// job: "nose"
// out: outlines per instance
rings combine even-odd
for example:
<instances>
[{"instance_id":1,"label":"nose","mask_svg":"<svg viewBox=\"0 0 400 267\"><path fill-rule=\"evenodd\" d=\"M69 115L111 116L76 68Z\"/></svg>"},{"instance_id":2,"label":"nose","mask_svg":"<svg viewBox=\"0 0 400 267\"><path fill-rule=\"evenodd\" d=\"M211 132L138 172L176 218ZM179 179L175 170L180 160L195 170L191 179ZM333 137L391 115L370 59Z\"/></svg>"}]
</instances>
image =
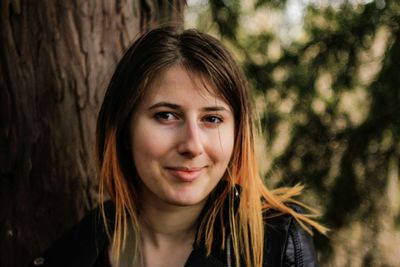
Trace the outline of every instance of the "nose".
<instances>
[{"instance_id":1,"label":"nose","mask_svg":"<svg viewBox=\"0 0 400 267\"><path fill-rule=\"evenodd\" d=\"M188 122L186 123L185 123L182 129L181 136L178 146L178 151L180 154L190 158L193 158L197 156L202 154L204 150L203 141L202 143L201 135L199 127L196 122Z\"/></svg>"}]
</instances>

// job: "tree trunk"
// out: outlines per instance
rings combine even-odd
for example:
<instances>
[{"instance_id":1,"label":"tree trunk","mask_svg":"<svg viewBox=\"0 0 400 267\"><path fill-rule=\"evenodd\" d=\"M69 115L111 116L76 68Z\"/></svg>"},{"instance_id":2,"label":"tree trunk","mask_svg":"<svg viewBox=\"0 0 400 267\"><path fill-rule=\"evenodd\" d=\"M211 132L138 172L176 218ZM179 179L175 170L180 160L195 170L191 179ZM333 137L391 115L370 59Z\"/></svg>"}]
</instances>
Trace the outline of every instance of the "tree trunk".
<instances>
[{"instance_id":1,"label":"tree trunk","mask_svg":"<svg viewBox=\"0 0 400 267\"><path fill-rule=\"evenodd\" d=\"M160 1L152 0L109 0L89 1L85 0L49 1L3 0L0 4L1 23L0 28L0 230L0 266L23 266L37 254L44 249L63 232L97 204L97 178L93 157L96 117L106 86L118 59L138 33L161 22L174 21L182 23L185 0Z\"/></svg>"}]
</instances>

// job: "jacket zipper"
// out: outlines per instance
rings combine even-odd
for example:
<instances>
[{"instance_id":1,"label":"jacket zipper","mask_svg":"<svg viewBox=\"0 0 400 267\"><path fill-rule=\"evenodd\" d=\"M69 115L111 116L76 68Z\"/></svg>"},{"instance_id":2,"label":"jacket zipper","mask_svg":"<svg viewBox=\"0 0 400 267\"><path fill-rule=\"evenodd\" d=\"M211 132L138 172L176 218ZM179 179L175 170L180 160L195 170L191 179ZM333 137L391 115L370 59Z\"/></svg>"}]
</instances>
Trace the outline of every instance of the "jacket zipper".
<instances>
[{"instance_id":1,"label":"jacket zipper","mask_svg":"<svg viewBox=\"0 0 400 267\"><path fill-rule=\"evenodd\" d=\"M227 267L232 267L232 263L231 254L232 256L231 247L231 238L230 233L227 237Z\"/></svg>"},{"instance_id":2,"label":"jacket zipper","mask_svg":"<svg viewBox=\"0 0 400 267\"><path fill-rule=\"evenodd\" d=\"M296 226L292 220L292 223L290 227L290 232L293 237L293 241L295 253L295 259L296 263L295 266L298 267L303 267L304 265L304 260L302 247L298 231L294 231L296 230L294 229Z\"/></svg>"}]
</instances>

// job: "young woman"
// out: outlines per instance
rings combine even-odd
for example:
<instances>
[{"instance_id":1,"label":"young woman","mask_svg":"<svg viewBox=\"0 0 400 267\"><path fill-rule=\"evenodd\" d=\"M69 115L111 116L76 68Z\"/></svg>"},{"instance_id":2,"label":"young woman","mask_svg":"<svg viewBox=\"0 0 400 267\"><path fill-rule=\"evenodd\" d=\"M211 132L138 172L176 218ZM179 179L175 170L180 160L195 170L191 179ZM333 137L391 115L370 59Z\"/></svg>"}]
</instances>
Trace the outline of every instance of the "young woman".
<instances>
[{"instance_id":1,"label":"young woman","mask_svg":"<svg viewBox=\"0 0 400 267\"><path fill-rule=\"evenodd\" d=\"M257 169L254 148L254 134L250 92L242 72L230 54L217 39L195 30L182 31L172 27L165 27L152 30L137 39L122 58L111 80L99 114L97 132L97 148L100 173L100 194L102 203L99 211L94 211L52 247L39 261L46 266L172 266L318 266L308 228L311 226L322 232L326 230L300 211L299 204L291 198L300 193L302 187L286 188L270 191L263 183ZM107 194L112 200L104 203Z\"/></svg>"}]
</instances>

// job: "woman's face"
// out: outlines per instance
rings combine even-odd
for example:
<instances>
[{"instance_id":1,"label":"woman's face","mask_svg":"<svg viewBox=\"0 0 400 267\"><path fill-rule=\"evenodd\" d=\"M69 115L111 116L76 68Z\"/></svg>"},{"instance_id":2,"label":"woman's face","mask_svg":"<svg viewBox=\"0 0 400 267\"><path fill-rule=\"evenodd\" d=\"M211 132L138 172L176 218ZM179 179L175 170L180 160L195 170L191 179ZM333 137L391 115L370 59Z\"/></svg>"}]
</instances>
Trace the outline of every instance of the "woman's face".
<instances>
[{"instance_id":1,"label":"woman's face","mask_svg":"<svg viewBox=\"0 0 400 267\"><path fill-rule=\"evenodd\" d=\"M233 113L229 105L219 97L206 90L199 77L194 74L189 75L187 71L180 66L173 66L161 74L149 87L143 100L134 111L130 123L130 142L134 163L138 174L142 182L141 197L143 201L181 206L203 205L208 195L214 188L224 174L231 157L234 144L234 120Z\"/></svg>"}]
</instances>

